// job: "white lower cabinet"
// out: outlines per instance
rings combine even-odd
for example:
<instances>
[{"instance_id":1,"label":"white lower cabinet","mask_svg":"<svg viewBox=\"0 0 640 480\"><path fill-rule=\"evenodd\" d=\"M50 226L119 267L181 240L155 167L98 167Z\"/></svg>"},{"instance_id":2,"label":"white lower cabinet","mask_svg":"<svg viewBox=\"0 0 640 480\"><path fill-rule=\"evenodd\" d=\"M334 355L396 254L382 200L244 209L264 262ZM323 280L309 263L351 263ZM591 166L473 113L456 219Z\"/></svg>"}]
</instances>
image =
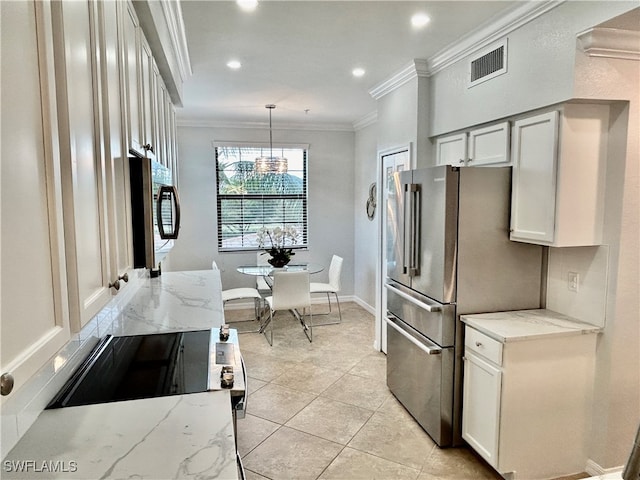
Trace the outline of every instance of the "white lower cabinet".
<instances>
[{"instance_id":1,"label":"white lower cabinet","mask_svg":"<svg viewBox=\"0 0 640 480\"><path fill-rule=\"evenodd\" d=\"M463 437L469 444L476 451L493 466L497 466L497 462L499 431L501 388L501 377L502 373L500 369L470 352L466 352L464 359L464 389L463 404L468 407L464 412L462 428L463 432Z\"/></svg>"},{"instance_id":2,"label":"white lower cabinet","mask_svg":"<svg viewBox=\"0 0 640 480\"><path fill-rule=\"evenodd\" d=\"M515 317L515 322L509 322L508 316L497 321L494 316L503 314L488 314L464 316L465 330L462 430L462 437L471 447L505 478L531 480L558 477L583 471L587 461L587 445L593 383L596 335L590 333L598 329L561 329L547 325L534 334L538 317L526 320L529 333L509 338L502 333L490 336L469 325L475 322L488 332L492 325L507 326L506 330L518 331L517 323L523 317Z\"/></svg>"}]
</instances>

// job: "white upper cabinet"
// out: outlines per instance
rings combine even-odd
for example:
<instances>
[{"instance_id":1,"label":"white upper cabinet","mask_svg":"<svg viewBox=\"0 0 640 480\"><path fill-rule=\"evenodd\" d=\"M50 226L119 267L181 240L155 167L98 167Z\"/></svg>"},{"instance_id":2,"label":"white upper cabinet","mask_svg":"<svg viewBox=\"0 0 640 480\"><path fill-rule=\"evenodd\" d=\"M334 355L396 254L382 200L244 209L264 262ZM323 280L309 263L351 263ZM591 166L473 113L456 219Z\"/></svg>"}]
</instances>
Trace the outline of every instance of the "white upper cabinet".
<instances>
[{"instance_id":1,"label":"white upper cabinet","mask_svg":"<svg viewBox=\"0 0 640 480\"><path fill-rule=\"evenodd\" d=\"M566 104L560 109L516 120L513 126L512 139L513 180L512 193L511 232L510 238L513 240L559 247L597 245L602 243L602 232L604 209L604 188L609 116L609 107L605 105L579 104Z\"/></svg>"},{"instance_id":2,"label":"white upper cabinet","mask_svg":"<svg viewBox=\"0 0 640 480\"><path fill-rule=\"evenodd\" d=\"M103 60L100 66L101 79L103 84L101 99L104 135L105 164L107 192L107 214L110 254L110 283L115 283L132 268L131 210L129 188L128 151L126 137L126 118L123 111L125 84L123 51L118 47L122 31L122 19L126 9L125 4L121 2L98 2L101 24L99 40L100 56Z\"/></svg>"},{"instance_id":3,"label":"white upper cabinet","mask_svg":"<svg viewBox=\"0 0 640 480\"><path fill-rule=\"evenodd\" d=\"M168 116L174 112L172 103L163 79L159 72L152 50L141 27L133 4L128 1L123 3L124 15L122 30L122 43L124 62L123 72L125 93L127 143L128 149L133 155L151 158L167 166L175 162L175 149L170 148L167 143L171 141L168 126L172 120Z\"/></svg>"},{"instance_id":4,"label":"white upper cabinet","mask_svg":"<svg viewBox=\"0 0 640 480\"><path fill-rule=\"evenodd\" d=\"M436 138L436 151L437 165L465 166L467 158L467 132Z\"/></svg>"},{"instance_id":5,"label":"white upper cabinet","mask_svg":"<svg viewBox=\"0 0 640 480\"><path fill-rule=\"evenodd\" d=\"M127 150L143 155L143 137L140 84L141 73L140 56L139 24L133 6L130 2L121 2L124 9L122 17L122 31L123 69L125 104L124 118L126 123L127 141Z\"/></svg>"},{"instance_id":6,"label":"white upper cabinet","mask_svg":"<svg viewBox=\"0 0 640 480\"><path fill-rule=\"evenodd\" d=\"M2 333L0 337L0 373L12 375L14 382L13 391L1 399L3 404L70 339L65 277L60 162L57 146L58 125L56 117L55 87L50 2L24 2L0 2L0 30L2 37L1 137L5 140L1 144L2 169L1 178L1 267L2 298L1 305ZM2 439L10 445L18 436L15 422L6 421L3 414Z\"/></svg>"},{"instance_id":7,"label":"white upper cabinet","mask_svg":"<svg viewBox=\"0 0 640 480\"><path fill-rule=\"evenodd\" d=\"M128 85L126 76L127 50L118 46L126 35L126 6L118 2L84 1L54 3L56 50L58 119L60 124L60 149L68 294L71 329L77 332L92 318L125 286L132 263L131 218L127 139L125 126L132 123L123 110L124 96Z\"/></svg>"},{"instance_id":8,"label":"white upper cabinet","mask_svg":"<svg viewBox=\"0 0 640 480\"><path fill-rule=\"evenodd\" d=\"M503 122L498 124L476 129L469 131L468 142L468 155L467 166L475 166L499 164L508 164L510 160L509 155L509 122Z\"/></svg>"},{"instance_id":9,"label":"white upper cabinet","mask_svg":"<svg viewBox=\"0 0 640 480\"><path fill-rule=\"evenodd\" d=\"M436 165L469 166L500 165L509 164L509 122L502 122L496 124L442 137L436 138Z\"/></svg>"},{"instance_id":10,"label":"white upper cabinet","mask_svg":"<svg viewBox=\"0 0 640 480\"><path fill-rule=\"evenodd\" d=\"M96 48L97 36L97 3L85 1L54 3L57 16L56 45L58 118L60 123L60 143L64 213L65 239L69 302L72 329L77 331L95 315L111 298L109 274L107 222L105 197L106 191L106 172L99 102L98 61Z\"/></svg>"},{"instance_id":11,"label":"white upper cabinet","mask_svg":"<svg viewBox=\"0 0 640 480\"><path fill-rule=\"evenodd\" d=\"M156 112L156 80L154 60L151 49L142 33L139 34L140 45L140 95L142 118L142 154L147 157L155 159L157 147Z\"/></svg>"}]
</instances>

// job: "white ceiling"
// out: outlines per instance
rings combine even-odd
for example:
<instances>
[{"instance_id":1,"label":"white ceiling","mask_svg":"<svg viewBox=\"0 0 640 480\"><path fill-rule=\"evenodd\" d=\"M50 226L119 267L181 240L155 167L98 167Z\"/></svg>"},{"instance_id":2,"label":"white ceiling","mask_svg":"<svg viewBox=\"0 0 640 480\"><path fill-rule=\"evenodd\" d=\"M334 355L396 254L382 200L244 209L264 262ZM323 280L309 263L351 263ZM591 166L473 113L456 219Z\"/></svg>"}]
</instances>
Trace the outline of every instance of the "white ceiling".
<instances>
[{"instance_id":1,"label":"white ceiling","mask_svg":"<svg viewBox=\"0 0 640 480\"><path fill-rule=\"evenodd\" d=\"M522 4L517 1L323 1L261 1L254 13L243 12L234 1L205 1L183 0L181 4L193 76L184 83L183 108L177 110L182 123L194 121L212 124L265 124L268 120L267 103L278 105L273 114L273 125L350 126L375 111L376 103L368 91L390 78L414 59L428 59L473 31ZM427 13L432 21L420 31L411 28L410 17L417 12ZM242 62L242 68L233 72L225 64L232 58ZM360 78L352 77L351 70L356 67L365 68L366 74Z\"/></svg>"}]
</instances>

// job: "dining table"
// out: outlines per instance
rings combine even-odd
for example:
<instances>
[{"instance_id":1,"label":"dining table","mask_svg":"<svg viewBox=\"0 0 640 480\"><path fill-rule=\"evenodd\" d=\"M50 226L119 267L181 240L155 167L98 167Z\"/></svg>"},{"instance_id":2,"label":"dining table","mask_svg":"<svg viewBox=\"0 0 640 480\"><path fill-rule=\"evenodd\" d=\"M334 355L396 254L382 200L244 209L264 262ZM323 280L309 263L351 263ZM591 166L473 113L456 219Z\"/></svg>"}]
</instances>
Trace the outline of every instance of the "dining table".
<instances>
[{"instance_id":1,"label":"dining table","mask_svg":"<svg viewBox=\"0 0 640 480\"><path fill-rule=\"evenodd\" d=\"M324 266L320 264L311 262L306 262L302 263L291 263L282 267L274 267L268 264L264 265L239 265L236 270L240 273L255 276L262 276L269 287L272 288L273 284L273 273L279 271L307 271L311 274L321 273L324 269ZM298 311L294 309L290 311L294 316L306 329L307 327L302 317ZM261 323L260 333L263 333L269 322Z\"/></svg>"},{"instance_id":2,"label":"dining table","mask_svg":"<svg viewBox=\"0 0 640 480\"><path fill-rule=\"evenodd\" d=\"M310 262L308 263L291 263L283 267L277 268L268 264L264 265L242 265L237 267L237 271L242 274L265 277L265 279L272 277L275 271L307 271L311 274L322 272L324 270L324 266L317 263Z\"/></svg>"}]
</instances>

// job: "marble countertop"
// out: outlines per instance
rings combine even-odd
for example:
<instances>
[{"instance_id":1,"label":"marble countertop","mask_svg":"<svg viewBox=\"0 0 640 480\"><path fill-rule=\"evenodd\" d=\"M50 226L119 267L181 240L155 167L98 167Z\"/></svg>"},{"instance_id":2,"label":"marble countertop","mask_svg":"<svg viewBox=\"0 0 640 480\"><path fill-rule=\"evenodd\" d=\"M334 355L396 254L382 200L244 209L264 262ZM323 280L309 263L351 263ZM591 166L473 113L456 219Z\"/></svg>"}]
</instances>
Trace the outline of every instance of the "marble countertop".
<instances>
[{"instance_id":1,"label":"marble countertop","mask_svg":"<svg viewBox=\"0 0 640 480\"><path fill-rule=\"evenodd\" d=\"M479 314L461 315L461 321L487 335L503 343L528 340L548 336L559 336L597 333L601 331L600 327L584 323L562 314L547 309L537 309Z\"/></svg>"},{"instance_id":2,"label":"marble countertop","mask_svg":"<svg viewBox=\"0 0 640 480\"><path fill-rule=\"evenodd\" d=\"M222 290L219 273L209 270L200 271L166 272L158 277L147 279L118 316L114 319L109 331L101 329L101 336L106 333L117 335L130 335L174 331L198 330L218 327L224 323L224 316L221 295Z\"/></svg>"},{"instance_id":3,"label":"marble countertop","mask_svg":"<svg viewBox=\"0 0 640 480\"><path fill-rule=\"evenodd\" d=\"M234 435L229 391L217 391L49 410L45 410L16 446L2 462L2 478L75 479L128 478L157 480L164 479L188 479L193 478L232 479L237 477Z\"/></svg>"},{"instance_id":4,"label":"marble countertop","mask_svg":"<svg viewBox=\"0 0 640 480\"><path fill-rule=\"evenodd\" d=\"M229 391L212 391L200 393L39 411L36 419L1 462L0 478L74 479L127 478L158 480L179 478L237 479L235 440ZM224 323L220 276L212 270L181 272L165 272L157 278L145 278L125 305L110 312L108 307L99 315L90 335L102 337L107 334L130 335L215 328ZM50 395L42 403L49 403Z\"/></svg>"}]
</instances>

